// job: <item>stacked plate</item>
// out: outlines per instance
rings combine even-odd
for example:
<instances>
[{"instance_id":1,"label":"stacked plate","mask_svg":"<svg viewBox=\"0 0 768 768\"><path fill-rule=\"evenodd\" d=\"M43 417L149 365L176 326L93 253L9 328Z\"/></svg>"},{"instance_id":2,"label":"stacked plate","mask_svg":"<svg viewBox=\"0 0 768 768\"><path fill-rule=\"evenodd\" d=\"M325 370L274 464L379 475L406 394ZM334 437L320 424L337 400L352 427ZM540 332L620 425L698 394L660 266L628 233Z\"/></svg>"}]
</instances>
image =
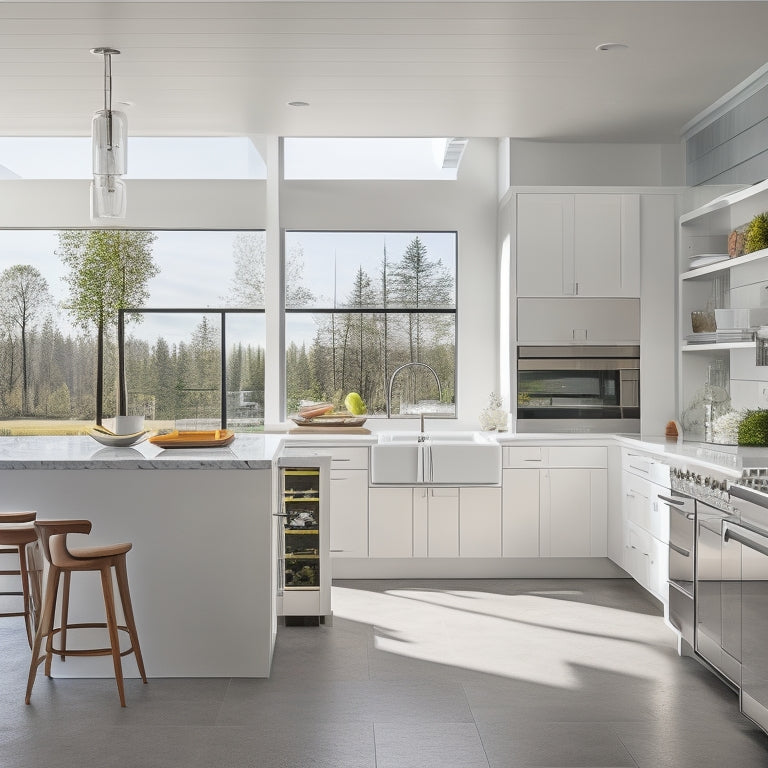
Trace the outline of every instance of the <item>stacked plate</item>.
<instances>
[{"instance_id":1,"label":"stacked plate","mask_svg":"<svg viewBox=\"0 0 768 768\"><path fill-rule=\"evenodd\" d=\"M728 259L730 255L726 254L699 254L690 258L689 263L689 268L693 269L706 266L723 261Z\"/></svg>"}]
</instances>

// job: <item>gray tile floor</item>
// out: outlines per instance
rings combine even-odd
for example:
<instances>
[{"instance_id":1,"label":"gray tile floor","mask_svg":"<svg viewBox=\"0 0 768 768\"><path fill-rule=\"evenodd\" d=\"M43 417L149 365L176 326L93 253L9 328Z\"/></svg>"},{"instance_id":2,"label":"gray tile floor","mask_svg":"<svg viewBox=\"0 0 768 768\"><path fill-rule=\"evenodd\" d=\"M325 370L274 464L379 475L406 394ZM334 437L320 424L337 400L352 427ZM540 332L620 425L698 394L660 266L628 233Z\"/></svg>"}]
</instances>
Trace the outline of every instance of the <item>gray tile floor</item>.
<instances>
[{"instance_id":1,"label":"gray tile floor","mask_svg":"<svg viewBox=\"0 0 768 768\"><path fill-rule=\"evenodd\" d=\"M673 638L655 607L633 582L618 580L414 580L336 582L333 596L334 624L328 627L281 627L271 679L152 679L146 687L134 679L127 682L128 708L120 709L113 680L38 679L29 708L23 702L29 652L20 621L0 619L0 768L108 768L166 768L373 768L753 768L768 766L768 737L739 714L736 696L692 659L676 657Z\"/></svg>"}]
</instances>

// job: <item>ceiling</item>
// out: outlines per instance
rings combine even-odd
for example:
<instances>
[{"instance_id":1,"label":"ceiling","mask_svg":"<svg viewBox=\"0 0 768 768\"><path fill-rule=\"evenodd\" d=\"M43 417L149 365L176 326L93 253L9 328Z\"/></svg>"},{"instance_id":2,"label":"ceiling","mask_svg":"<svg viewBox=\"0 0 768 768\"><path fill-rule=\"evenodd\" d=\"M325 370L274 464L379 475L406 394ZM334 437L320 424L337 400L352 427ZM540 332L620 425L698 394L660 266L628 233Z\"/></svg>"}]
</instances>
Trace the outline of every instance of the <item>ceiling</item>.
<instances>
[{"instance_id":1,"label":"ceiling","mask_svg":"<svg viewBox=\"0 0 768 768\"><path fill-rule=\"evenodd\" d=\"M88 50L107 45L123 51L113 59L113 100L126 102L131 135L461 136L504 136L569 141L676 142L684 124L765 63L768 2L541 2L189 2L0 2L0 135L88 135L91 113L103 103L102 60ZM623 43L629 48L600 54L594 49L600 43ZM288 107L293 99L311 103L308 107Z\"/></svg>"}]
</instances>

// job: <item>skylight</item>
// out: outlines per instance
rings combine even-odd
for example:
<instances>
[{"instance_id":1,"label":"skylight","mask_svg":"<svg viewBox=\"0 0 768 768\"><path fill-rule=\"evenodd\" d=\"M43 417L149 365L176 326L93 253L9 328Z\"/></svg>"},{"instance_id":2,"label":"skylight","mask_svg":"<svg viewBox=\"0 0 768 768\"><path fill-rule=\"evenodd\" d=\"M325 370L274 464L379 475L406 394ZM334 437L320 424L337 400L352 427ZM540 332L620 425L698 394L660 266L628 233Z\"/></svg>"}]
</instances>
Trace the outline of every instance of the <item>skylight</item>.
<instances>
[{"instance_id":1,"label":"skylight","mask_svg":"<svg viewBox=\"0 0 768 768\"><path fill-rule=\"evenodd\" d=\"M136 179L266 179L266 167L262 158L250 139L246 137L130 137L128 145L128 172L124 178ZM91 141L89 137L0 137L0 179L70 179L91 178Z\"/></svg>"},{"instance_id":2,"label":"skylight","mask_svg":"<svg viewBox=\"0 0 768 768\"><path fill-rule=\"evenodd\" d=\"M456 180L461 152L457 153L461 139L435 138L286 138L284 145L284 177L290 180Z\"/></svg>"}]
</instances>

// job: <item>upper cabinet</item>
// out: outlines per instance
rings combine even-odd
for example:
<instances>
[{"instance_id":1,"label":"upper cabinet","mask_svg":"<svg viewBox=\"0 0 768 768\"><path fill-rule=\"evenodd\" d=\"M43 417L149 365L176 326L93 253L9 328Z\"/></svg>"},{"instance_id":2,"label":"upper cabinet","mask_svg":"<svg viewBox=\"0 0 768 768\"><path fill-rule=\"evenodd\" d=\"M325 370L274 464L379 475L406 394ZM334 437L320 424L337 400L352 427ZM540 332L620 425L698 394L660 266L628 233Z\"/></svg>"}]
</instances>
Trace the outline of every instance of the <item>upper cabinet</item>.
<instances>
[{"instance_id":1,"label":"upper cabinet","mask_svg":"<svg viewBox=\"0 0 768 768\"><path fill-rule=\"evenodd\" d=\"M553 297L572 296L595 297L640 297L640 203L638 194L613 194L581 193L575 194L525 193L517 195L517 295L527 297Z\"/></svg>"}]
</instances>

